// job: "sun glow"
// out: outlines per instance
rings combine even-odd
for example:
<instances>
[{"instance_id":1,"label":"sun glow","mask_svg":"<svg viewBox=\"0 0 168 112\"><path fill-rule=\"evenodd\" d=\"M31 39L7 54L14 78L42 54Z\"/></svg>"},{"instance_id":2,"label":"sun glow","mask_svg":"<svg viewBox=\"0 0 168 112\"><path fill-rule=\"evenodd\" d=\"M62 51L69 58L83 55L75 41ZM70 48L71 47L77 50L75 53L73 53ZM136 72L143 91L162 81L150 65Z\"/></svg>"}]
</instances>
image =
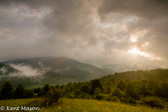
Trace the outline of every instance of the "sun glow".
<instances>
[{"instance_id":1,"label":"sun glow","mask_svg":"<svg viewBox=\"0 0 168 112\"><path fill-rule=\"evenodd\" d=\"M149 54L141 51L137 48L135 47L133 48L129 50L128 49L128 53L130 53L136 55L147 57L153 57Z\"/></svg>"}]
</instances>

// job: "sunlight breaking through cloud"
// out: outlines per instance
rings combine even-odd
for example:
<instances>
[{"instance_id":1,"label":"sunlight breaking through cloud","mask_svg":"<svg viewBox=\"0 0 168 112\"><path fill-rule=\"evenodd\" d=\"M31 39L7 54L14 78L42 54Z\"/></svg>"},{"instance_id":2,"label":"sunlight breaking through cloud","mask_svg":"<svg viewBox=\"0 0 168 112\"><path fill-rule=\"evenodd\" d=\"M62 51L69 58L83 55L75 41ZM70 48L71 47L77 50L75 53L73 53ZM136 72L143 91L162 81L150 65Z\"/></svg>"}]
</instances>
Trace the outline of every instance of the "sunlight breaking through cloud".
<instances>
[{"instance_id":1,"label":"sunlight breaking through cloud","mask_svg":"<svg viewBox=\"0 0 168 112\"><path fill-rule=\"evenodd\" d=\"M141 51L137 48L135 47L127 51L129 52L129 53L142 56L150 58L153 56L149 54Z\"/></svg>"},{"instance_id":2,"label":"sunlight breaking through cloud","mask_svg":"<svg viewBox=\"0 0 168 112\"><path fill-rule=\"evenodd\" d=\"M137 55L145 57L150 59L151 60L158 60L158 61L163 59L161 57L157 57L153 55L146 52L144 52L140 50L136 47L131 48L133 49L128 50L128 53L130 53L134 55Z\"/></svg>"}]
</instances>

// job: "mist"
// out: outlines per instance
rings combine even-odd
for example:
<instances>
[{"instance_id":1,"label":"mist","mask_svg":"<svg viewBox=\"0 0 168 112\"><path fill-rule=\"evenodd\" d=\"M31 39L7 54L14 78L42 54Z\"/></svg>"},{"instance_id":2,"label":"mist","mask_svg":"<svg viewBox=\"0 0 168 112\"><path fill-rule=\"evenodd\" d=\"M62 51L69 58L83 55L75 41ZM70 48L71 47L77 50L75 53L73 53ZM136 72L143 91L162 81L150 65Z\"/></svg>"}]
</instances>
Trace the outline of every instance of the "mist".
<instances>
[{"instance_id":1,"label":"mist","mask_svg":"<svg viewBox=\"0 0 168 112\"><path fill-rule=\"evenodd\" d=\"M10 76L14 76L25 77L41 77L44 73L44 71L41 71L37 69L33 68L31 67L33 66L21 64L11 64L9 65L20 72L10 74Z\"/></svg>"}]
</instances>

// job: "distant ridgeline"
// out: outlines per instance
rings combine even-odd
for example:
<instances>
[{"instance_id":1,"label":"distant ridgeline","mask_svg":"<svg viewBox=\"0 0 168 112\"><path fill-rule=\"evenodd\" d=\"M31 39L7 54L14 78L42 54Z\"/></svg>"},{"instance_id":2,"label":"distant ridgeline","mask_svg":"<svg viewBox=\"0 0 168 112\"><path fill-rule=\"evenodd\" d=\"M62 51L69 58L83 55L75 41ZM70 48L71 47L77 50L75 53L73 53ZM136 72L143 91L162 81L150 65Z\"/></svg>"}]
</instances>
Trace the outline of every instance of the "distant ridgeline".
<instances>
[{"instance_id":1,"label":"distant ridgeline","mask_svg":"<svg viewBox=\"0 0 168 112\"><path fill-rule=\"evenodd\" d=\"M8 61L1 63L0 64L0 89L5 81L10 81L15 88L18 84L22 84L26 87L32 88L33 87L39 87L45 85L43 84L59 85L66 84L70 82L76 82L89 81L93 79L95 79L102 78L99 80L106 81L110 81L111 79L122 80L126 79L133 80L143 80L154 79L158 80L167 81L168 79L168 69L164 69L146 70L131 71L119 73L116 73L113 75L104 76L108 74L109 73L95 66L84 63L79 62L75 60L66 58L34 58L30 59L24 59Z\"/></svg>"},{"instance_id":2,"label":"distant ridgeline","mask_svg":"<svg viewBox=\"0 0 168 112\"><path fill-rule=\"evenodd\" d=\"M37 87L42 86L45 84L57 85L65 84L69 82L76 82L87 81L105 76L107 73L103 70L95 66L84 63L79 62L75 60L62 57L59 57L55 58L39 58L25 59L13 60L0 63L0 88L5 81L10 81L15 88L18 84L22 84L26 87Z\"/></svg>"},{"instance_id":3,"label":"distant ridgeline","mask_svg":"<svg viewBox=\"0 0 168 112\"><path fill-rule=\"evenodd\" d=\"M168 69L157 69L153 70L146 70L130 71L120 73L116 73L113 75L109 75L102 78L100 79L103 80L111 80L109 79L123 80L127 79L132 80L146 80L153 79L165 81L168 81Z\"/></svg>"}]
</instances>

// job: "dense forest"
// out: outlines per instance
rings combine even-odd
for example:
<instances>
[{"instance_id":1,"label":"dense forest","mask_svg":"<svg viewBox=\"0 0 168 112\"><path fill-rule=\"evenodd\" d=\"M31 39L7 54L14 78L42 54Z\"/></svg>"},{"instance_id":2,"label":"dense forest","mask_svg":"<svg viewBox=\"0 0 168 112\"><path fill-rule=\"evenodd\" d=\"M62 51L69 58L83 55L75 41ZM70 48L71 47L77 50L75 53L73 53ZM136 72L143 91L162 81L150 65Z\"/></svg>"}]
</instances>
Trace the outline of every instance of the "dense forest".
<instances>
[{"instance_id":1,"label":"dense forest","mask_svg":"<svg viewBox=\"0 0 168 112\"><path fill-rule=\"evenodd\" d=\"M65 85L60 85L50 86L49 84L45 84L44 87L41 88L25 89L23 85L18 85L18 87L14 89L9 81L4 83L1 92L0 98L3 99L14 99L23 98L38 97L48 99L44 101L46 102L51 102L46 104L52 104L52 102L58 102L59 98L64 97L71 98L92 99L111 101L116 102L120 102L128 104L137 105L145 105L153 107L162 108L167 108L168 106L168 70L160 69L156 69L158 70L154 70L146 71L148 70L138 71L133 71L120 73L116 73L113 75L109 75L99 79L95 79L87 82L71 82Z\"/></svg>"}]
</instances>

